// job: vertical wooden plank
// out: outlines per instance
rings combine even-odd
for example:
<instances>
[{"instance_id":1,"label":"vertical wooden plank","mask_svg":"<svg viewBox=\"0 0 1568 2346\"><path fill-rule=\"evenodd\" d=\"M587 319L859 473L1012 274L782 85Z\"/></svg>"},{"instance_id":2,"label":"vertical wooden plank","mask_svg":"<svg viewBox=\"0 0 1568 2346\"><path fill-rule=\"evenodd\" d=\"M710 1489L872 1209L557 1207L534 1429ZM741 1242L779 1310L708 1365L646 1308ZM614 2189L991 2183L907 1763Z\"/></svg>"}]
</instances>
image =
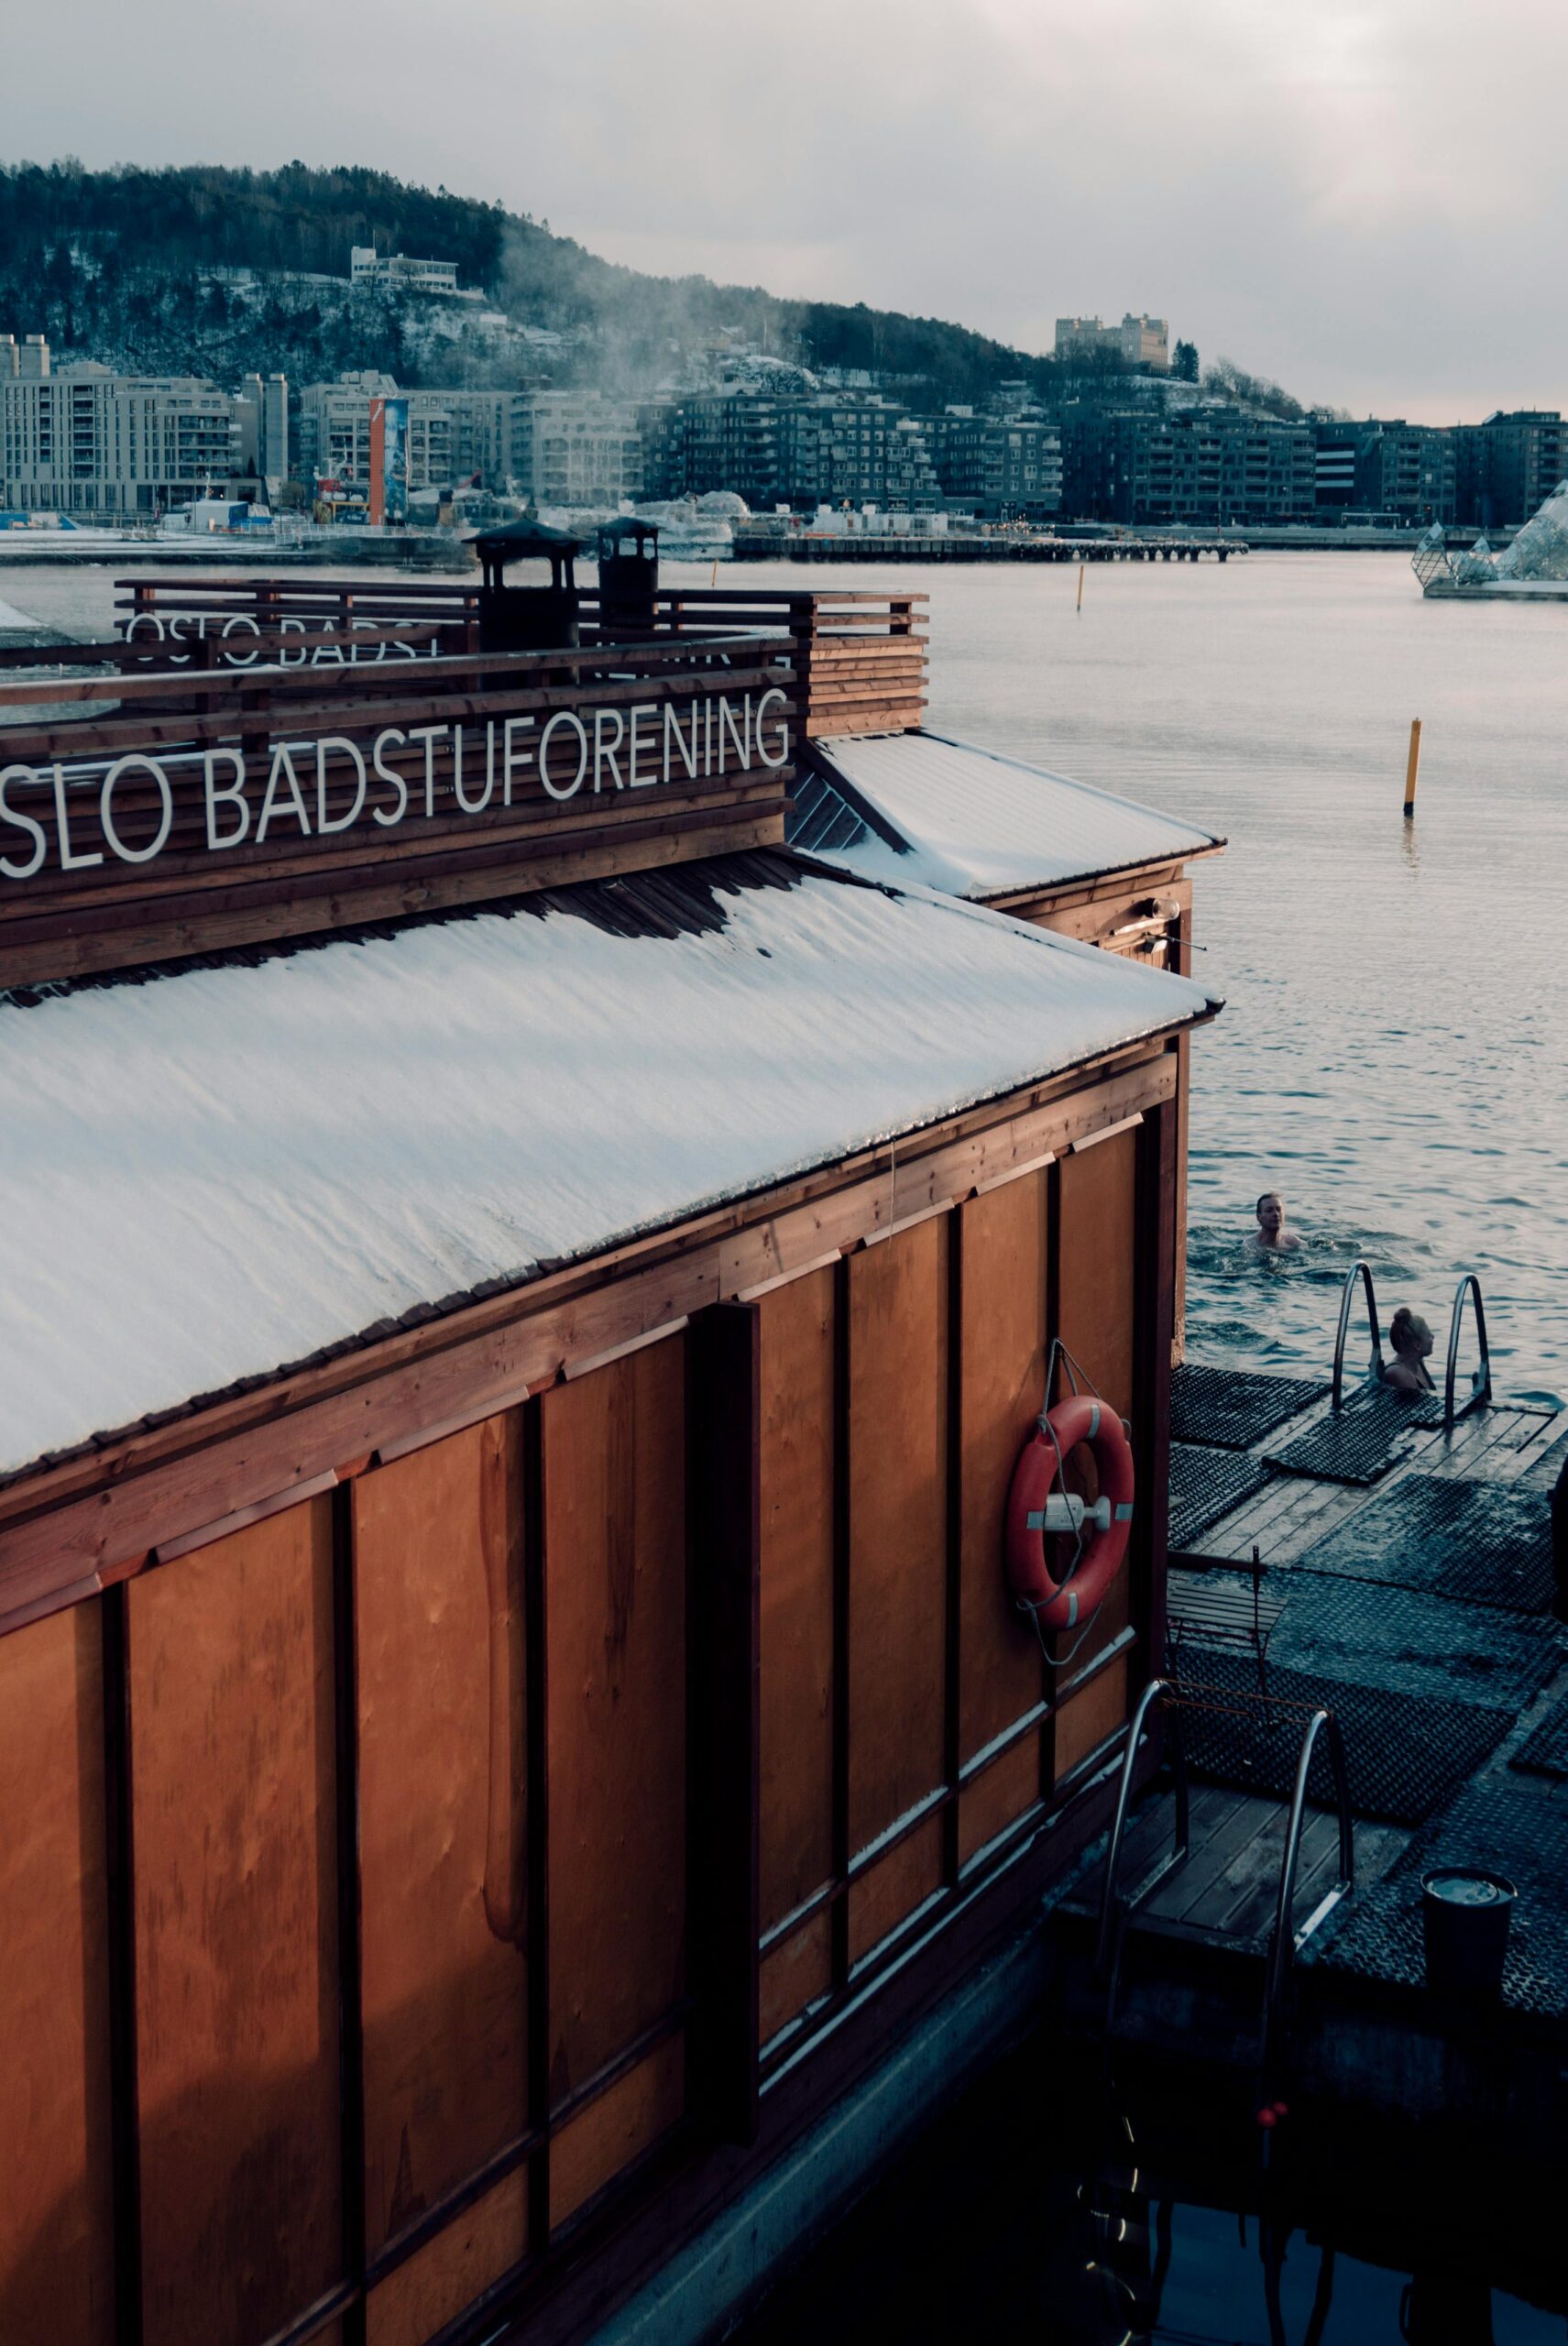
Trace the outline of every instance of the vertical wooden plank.
<instances>
[{"instance_id":1,"label":"vertical wooden plank","mask_svg":"<svg viewBox=\"0 0 1568 2346\"><path fill-rule=\"evenodd\" d=\"M827 1995L832 1984L832 1913L821 1911L772 1949L762 1960L760 1970L759 2040L765 2045L808 2004Z\"/></svg>"},{"instance_id":2,"label":"vertical wooden plank","mask_svg":"<svg viewBox=\"0 0 1568 2346\"><path fill-rule=\"evenodd\" d=\"M575 2214L610 2180L638 2160L680 2121L686 2099L685 2039L679 2034L659 2046L563 2125L552 2146L550 2223L554 2228Z\"/></svg>"},{"instance_id":3,"label":"vertical wooden plank","mask_svg":"<svg viewBox=\"0 0 1568 2346\"><path fill-rule=\"evenodd\" d=\"M1135 1446L1141 1441L1136 1403L1141 1235L1138 1209L1138 1170L1144 1127L1139 1124L1069 1155L1059 1167L1058 1240L1058 1330L1063 1342L1099 1394L1134 1427ZM1104 1723L1109 1706L1125 1707L1126 1664L1110 1664L1106 1678L1066 1701L1056 1722L1054 1775L1058 1781L1110 1728ZM1073 1652L1080 1670L1119 1634L1130 1620L1131 1559L1109 1591L1090 1633L1064 1633L1054 1640L1059 1660ZM1146 1517L1151 1503L1147 1485L1140 1480L1135 1500L1140 1516Z\"/></svg>"},{"instance_id":4,"label":"vertical wooden plank","mask_svg":"<svg viewBox=\"0 0 1568 2346\"><path fill-rule=\"evenodd\" d=\"M102 1601L103 1752L106 1908L105 1947L108 1979L109 2070L114 2213L115 2336L117 2346L142 2346L144 2327L139 2096L137 2053L136 1911L128 1665L128 1589L123 1582L105 1592Z\"/></svg>"},{"instance_id":5,"label":"vertical wooden plank","mask_svg":"<svg viewBox=\"0 0 1568 2346\"><path fill-rule=\"evenodd\" d=\"M502 2177L369 2293L367 2310L367 2346L422 2346L498 2279L524 2260L529 2240L528 2174L520 2166Z\"/></svg>"},{"instance_id":6,"label":"vertical wooden plank","mask_svg":"<svg viewBox=\"0 0 1568 2346\"><path fill-rule=\"evenodd\" d=\"M525 1802L521 1464L518 1419L510 1414L488 1420L362 1477L352 1485L356 1589L367 2243L372 2255L526 2129Z\"/></svg>"},{"instance_id":7,"label":"vertical wooden plank","mask_svg":"<svg viewBox=\"0 0 1568 2346\"><path fill-rule=\"evenodd\" d=\"M148 2346L181 2346L196 2336L255 2346L311 2304L340 2276L342 2249L331 1505L325 1497L287 1510L128 1584L137 1944L137 2066L140 2099L145 2325Z\"/></svg>"},{"instance_id":8,"label":"vertical wooden plank","mask_svg":"<svg viewBox=\"0 0 1568 2346\"><path fill-rule=\"evenodd\" d=\"M339 2167L343 2274L358 2287L367 2264L363 2001L359 1848L359 1729L356 1684L357 1659L354 1543L355 1514L352 1485L344 1483L330 1495L334 1750L334 1770L339 2041ZM345 2310L340 2322L341 2346L366 2346L367 2307L362 2294Z\"/></svg>"},{"instance_id":9,"label":"vertical wooden plank","mask_svg":"<svg viewBox=\"0 0 1568 2346\"><path fill-rule=\"evenodd\" d=\"M962 1534L959 1755L966 1762L1042 1699L1045 1672L1038 1639L1007 1589L1004 1558L1005 1507L1014 1466L1044 1405L1047 1296L1047 1180L1043 1168L967 1202L959 1211L963 1269L960 1324Z\"/></svg>"},{"instance_id":10,"label":"vertical wooden plank","mask_svg":"<svg viewBox=\"0 0 1568 2346\"><path fill-rule=\"evenodd\" d=\"M758 2124L759 1973L760 1379L760 1312L756 1304L727 1303L703 1312L693 1323L687 1339L691 1579L690 1651L690 1985L696 2002L691 2041L692 2098L706 2129L719 2139L751 2144Z\"/></svg>"},{"instance_id":11,"label":"vertical wooden plank","mask_svg":"<svg viewBox=\"0 0 1568 2346\"><path fill-rule=\"evenodd\" d=\"M823 1268L771 1293L761 1303L760 1501L761 1505L761 1926L771 1930L831 1877L833 1792L834 1271Z\"/></svg>"},{"instance_id":12,"label":"vertical wooden plank","mask_svg":"<svg viewBox=\"0 0 1568 2346\"><path fill-rule=\"evenodd\" d=\"M1073 1150L1060 1165L1059 1331L1061 1338L1104 1398L1124 1417L1132 1417L1134 1401L1137 1167L1140 1126L1124 1129L1092 1146Z\"/></svg>"},{"instance_id":13,"label":"vertical wooden plank","mask_svg":"<svg viewBox=\"0 0 1568 2346\"><path fill-rule=\"evenodd\" d=\"M1108 1663L1082 1690L1064 1703L1056 1723L1055 1768L1057 1781L1065 1778L1125 1721L1129 1707L1129 1661L1125 1652Z\"/></svg>"},{"instance_id":14,"label":"vertical wooden plank","mask_svg":"<svg viewBox=\"0 0 1568 2346\"><path fill-rule=\"evenodd\" d=\"M961 1792L959 1802L959 1867L965 1866L1012 1823L1038 1803L1041 1791L1041 1736L1048 1730L1044 1727L1023 1738L993 1762Z\"/></svg>"},{"instance_id":15,"label":"vertical wooden plank","mask_svg":"<svg viewBox=\"0 0 1568 2346\"><path fill-rule=\"evenodd\" d=\"M943 1781L947 1529L947 1220L930 1220L851 1258L849 1265L850 1490L849 1828L851 1855L861 1851Z\"/></svg>"},{"instance_id":16,"label":"vertical wooden plank","mask_svg":"<svg viewBox=\"0 0 1568 2346\"><path fill-rule=\"evenodd\" d=\"M115 2334L113 2205L111 2187L101 1600L92 1600L0 1639L0 2141L5 2184L0 2192L0 2339L71 2346L108 2346Z\"/></svg>"},{"instance_id":17,"label":"vertical wooden plank","mask_svg":"<svg viewBox=\"0 0 1568 2346\"><path fill-rule=\"evenodd\" d=\"M1137 1402L1135 1417L1135 1456L1145 1503L1140 1519L1135 1518L1132 1545L1134 1617L1144 1641L1144 1679L1163 1668L1166 1650L1171 1376L1175 1351L1177 1295L1181 1263L1185 1097L1182 1092L1145 1119L1140 1166Z\"/></svg>"},{"instance_id":18,"label":"vertical wooden plank","mask_svg":"<svg viewBox=\"0 0 1568 2346\"><path fill-rule=\"evenodd\" d=\"M833 1881L839 1889L829 1913L829 1974L831 1989L841 1991L847 1985L850 1962L847 1886L851 1851L850 1730L851 1683L850 1655L851 1522L850 1426L851 1368L850 1365L851 1286L850 1259L842 1255L833 1271L832 1468L833 1473L831 1749L832 1752L830 1853Z\"/></svg>"},{"instance_id":19,"label":"vertical wooden plank","mask_svg":"<svg viewBox=\"0 0 1568 2346\"><path fill-rule=\"evenodd\" d=\"M934 1815L916 1827L852 1884L848 1895L850 1962L858 1965L908 1916L943 1886L943 1817Z\"/></svg>"},{"instance_id":20,"label":"vertical wooden plank","mask_svg":"<svg viewBox=\"0 0 1568 2346\"><path fill-rule=\"evenodd\" d=\"M550 2191L550 1979L549 1880L550 1865L548 1650L544 1542L543 1401L535 1396L521 1409L523 1504L522 1554L525 1672L524 1732L527 1798L525 1812L525 1941L527 1953L526 2089L529 2130L543 2142L529 2158L527 2230L531 2253L543 2253L548 2246Z\"/></svg>"},{"instance_id":21,"label":"vertical wooden plank","mask_svg":"<svg viewBox=\"0 0 1568 2346\"><path fill-rule=\"evenodd\" d=\"M676 2002L685 1990L686 1712L685 1671L685 1338L673 1337L547 1394L543 1399L544 1539L549 1648L550 2085L554 2104L583 2086Z\"/></svg>"}]
</instances>

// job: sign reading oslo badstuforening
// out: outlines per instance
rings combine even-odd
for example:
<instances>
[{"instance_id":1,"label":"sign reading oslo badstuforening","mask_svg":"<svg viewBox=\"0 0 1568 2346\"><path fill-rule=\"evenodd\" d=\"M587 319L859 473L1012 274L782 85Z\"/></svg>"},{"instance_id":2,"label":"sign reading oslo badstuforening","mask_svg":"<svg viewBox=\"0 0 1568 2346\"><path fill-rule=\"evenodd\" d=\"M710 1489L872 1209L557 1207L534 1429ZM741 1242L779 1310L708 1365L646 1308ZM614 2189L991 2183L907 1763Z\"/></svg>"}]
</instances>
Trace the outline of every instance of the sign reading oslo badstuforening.
<instances>
[{"instance_id":1,"label":"sign reading oslo badstuforening","mask_svg":"<svg viewBox=\"0 0 1568 2346\"><path fill-rule=\"evenodd\" d=\"M198 855L363 831L367 840L412 821L477 817L538 801L601 801L609 795L783 768L790 758L786 695L774 686L762 693L698 696L682 706L669 700L401 728L388 726L361 741L333 735L271 743L263 755L228 745L166 754L134 750L99 766L11 764L0 768L0 881L17 884L42 873L151 863L167 850Z\"/></svg>"}]
</instances>

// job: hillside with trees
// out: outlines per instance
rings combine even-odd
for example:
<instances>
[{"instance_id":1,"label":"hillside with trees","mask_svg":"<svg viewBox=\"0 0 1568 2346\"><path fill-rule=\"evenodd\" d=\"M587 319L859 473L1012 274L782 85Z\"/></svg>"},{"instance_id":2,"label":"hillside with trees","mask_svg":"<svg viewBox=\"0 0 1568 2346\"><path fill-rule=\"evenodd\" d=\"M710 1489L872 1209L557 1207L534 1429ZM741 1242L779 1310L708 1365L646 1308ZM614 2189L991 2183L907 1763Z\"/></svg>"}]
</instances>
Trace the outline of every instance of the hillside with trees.
<instances>
[{"instance_id":1,"label":"hillside with trees","mask_svg":"<svg viewBox=\"0 0 1568 2346\"><path fill-rule=\"evenodd\" d=\"M46 333L54 347L134 370L193 372L228 380L248 367L285 369L296 382L333 375L347 366L380 367L408 383L519 379L518 343L464 331L457 305L348 288L350 247L456 260L461 283L482 291L498 312L535 337L529 370L538 378L644 392L680 371L687 354L730 329L740 342L807 367L868 368L887 378L924 378L937 401L984 399L1001 379L1049 377L1053 363L948 323L852 305L781 300L758 288L654 277L607 262L526 214L357 168L314 169L296 161L270 172L211 166L93 170L71 161L0 166L0 331Z\"/></svg>"}]
</instances>

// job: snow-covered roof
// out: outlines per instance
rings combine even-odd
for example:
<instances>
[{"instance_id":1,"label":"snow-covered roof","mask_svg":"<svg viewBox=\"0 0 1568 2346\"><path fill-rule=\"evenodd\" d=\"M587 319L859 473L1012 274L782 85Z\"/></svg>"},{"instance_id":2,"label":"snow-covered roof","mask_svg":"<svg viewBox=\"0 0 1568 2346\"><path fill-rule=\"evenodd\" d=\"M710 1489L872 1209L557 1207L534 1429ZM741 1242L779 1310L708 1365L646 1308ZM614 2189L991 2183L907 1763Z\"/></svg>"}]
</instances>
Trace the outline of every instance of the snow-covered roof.
<instances>
[{"instance_id":1,"label":"snow-covered roof","mask_svg":"<svg viewBox=\"0 0 1568 2346\"><path fill-rule=\"evenodd\" d=\"M869 876L905 884L913 882L973 900L983 900L1095 877L1164 859L1185 858L1211 850L1223 841L1154 809L1010 757L923 731L817 740L811 745L819 773L796 783L791 844Z\"/></svg>"},{"instance_id":2,"label":"snow-covered roof","mask_svg":"<svg viewBox=\"0 0 1568 2346\"><path fill-rule=\"evenodd\" d=\"M275 955L237 957L127 981L0 999L0 1473L302 1358L413 1309L535 1272L783 1180L1204 1013L1203 989L949 899L859 883L777 856L737 858Z\"/></svg>"}]
</instances>

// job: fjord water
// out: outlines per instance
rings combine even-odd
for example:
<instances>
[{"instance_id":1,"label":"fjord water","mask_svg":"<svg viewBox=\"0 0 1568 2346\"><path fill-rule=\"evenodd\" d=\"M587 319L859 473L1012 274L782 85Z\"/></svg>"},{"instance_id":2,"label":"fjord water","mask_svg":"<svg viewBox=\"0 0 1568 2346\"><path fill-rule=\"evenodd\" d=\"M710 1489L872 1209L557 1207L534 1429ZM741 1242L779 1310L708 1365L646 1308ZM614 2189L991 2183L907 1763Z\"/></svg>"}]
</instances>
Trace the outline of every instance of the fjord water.
<instances>
[{"instance_id":1,"label":"fjord water","mask_svg":"<svg viewBox=\"0 0 1568 2346\"><path fill-rule=\"evenodd\" d=\"M1357 1253L1373 1262L1385 1321L1401 1300L1425 1312L1442 1342L1458 1271L1479 1270L1502 1389L1568 1392L1568 604L1526 608L1423 602L1404 554L1253 554L1224 564L1091 565L1078 613L1076 566L744 565L726 584L928 593L932 647L930 725L1161 806L1229 839L1224 856L1196 866L1197 974L1228 1006L1195 1043L1190 1200L1189 1343L1198 1356L1321 1374L1330 1356L1340 1278ZM71 632L108 632L115 571L0 566L0 598ZM1277 1187L1306 1243L1299 1254L1266 1263L1243 1251L1257 1191ZM1400 816L1409 719L1424 725L1417 820ZM707 568L667 566L667 584L707 585Z\"/></svg>"},{"instance_id":2,"label":"fjord water","mask_svg":"<svg viewBox=\"0 0 1568 2346\"><path fill-rule=\"evenodd\" d=\"M1344 1268L1360 1253L1372 1262L1384 1321L1403 1301L1431 1319L1442 1354L1458 1271L1479 1271L1501 1390L1568 1393L1568 604L1528 608L1423 602L1405 554L1255 554L1218 563L1090 565L1078 615L1076 566L856 566L837 575L844 585L931 594L931 726L1156 805L1229 839L1224 856L1196 865L1196 977L1227 998L1223 1014L1195 1039L1190 1194L1189 1343L1195 1354L1258 1368L1326 1371ZM1277 1187L1307 1244L1272 1263L1243 1251L1258 1191ZM1424 720L1417 817L1400 814L1410 718ZM817 585L832 573L749 565L748 577Z\"/></svg>"}]
</instances>

